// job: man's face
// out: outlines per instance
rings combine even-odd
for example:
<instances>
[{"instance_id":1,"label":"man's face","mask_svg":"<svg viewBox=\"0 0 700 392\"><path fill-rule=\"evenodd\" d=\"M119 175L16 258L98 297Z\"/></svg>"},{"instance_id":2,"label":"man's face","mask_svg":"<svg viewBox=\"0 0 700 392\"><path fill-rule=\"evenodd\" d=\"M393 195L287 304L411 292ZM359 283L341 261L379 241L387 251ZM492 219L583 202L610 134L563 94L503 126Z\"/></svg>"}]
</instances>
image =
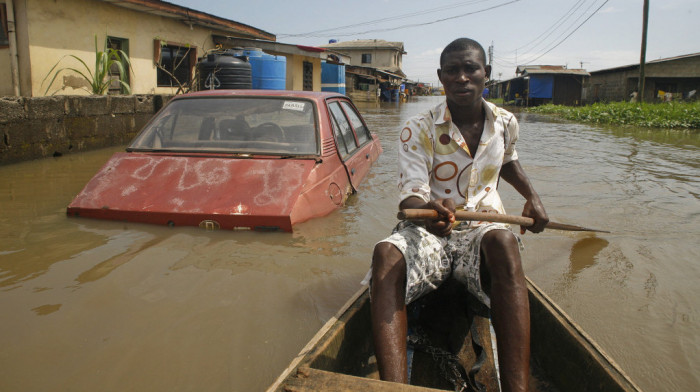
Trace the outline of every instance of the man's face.
<instances>
[{"instance_id":1,"label":"man's face","mask_svg":"<svg viewBox=\"0 0 700 392\"><path fill-rule=\"evenodd\" d=\"M438 76L444 88L447 100L452 104L458 106L470 106L481 100L481 96L484 88L486 79L490 74L490 66L485 66L479 51L474 49L466 49L468 50L454 51L446 54L441 69L438 69Z\"/></svg>"}]
</instances>

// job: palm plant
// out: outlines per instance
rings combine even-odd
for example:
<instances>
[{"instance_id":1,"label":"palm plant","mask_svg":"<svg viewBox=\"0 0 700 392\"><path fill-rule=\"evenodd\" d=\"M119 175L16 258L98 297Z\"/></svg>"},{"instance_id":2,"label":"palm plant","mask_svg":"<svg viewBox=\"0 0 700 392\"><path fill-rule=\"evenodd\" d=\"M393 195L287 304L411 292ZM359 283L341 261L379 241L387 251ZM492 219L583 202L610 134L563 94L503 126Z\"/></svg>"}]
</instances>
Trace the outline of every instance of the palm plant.
<instances>
[{"instance_id":1,"label":"palm plant","mask_svg":"<svg viewBox=\"0 0 700 392\"><path fill-rule=\"evenodd\" d=\"M114 67L118 68L119 76L119 83L127 94L131 94L130 85L125 81L127 73L131 66L128 55L123 51L107 47L106 41L104 50L99 51L97 44L97 36L95 36L95 67L92 71L85 62L80 58L74 55L65 55L52 67L42 82L42 87L48 78L53 75L48 85L44 94L48 94L49 90L56 79L63 71L71 71L77 74L88 83L89 88L82 87L91 94L102 95L106 94L113 80L110 74L110 70ZM83 66L84 70L71 67L65 67L56 69L59 65L66 57L70 57L80 62ZM65 88L65 86L51 93L52 95Z\"/></svg>"}]
</instances>

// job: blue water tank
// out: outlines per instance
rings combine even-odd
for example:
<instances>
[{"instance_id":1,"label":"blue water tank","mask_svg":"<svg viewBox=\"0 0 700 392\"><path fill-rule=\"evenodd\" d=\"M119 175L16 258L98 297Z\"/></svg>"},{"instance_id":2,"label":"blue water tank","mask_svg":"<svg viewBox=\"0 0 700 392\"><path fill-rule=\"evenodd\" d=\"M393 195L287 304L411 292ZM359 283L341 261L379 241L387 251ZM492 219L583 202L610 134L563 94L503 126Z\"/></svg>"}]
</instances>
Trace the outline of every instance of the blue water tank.
<instances>
[{"instance_id":1,"label":"blue water tank","mask_svg":"<svg viewBox=\"0 0 700 392\"><path fill-rule=\"evenodd\" d=\"M262 56L263 52L262 49L258 48L244 48L242 53L244 56L251 57L258 57Z\"/></svg>"},{"instance_id":2,"label":"blue water tank","mask_svg":"<svg viewBox=\"0 0 700 392\"><path fill-rule=\"evenodd\" d=\"M322 62L321 85L321 91L337 92L341 94L346 94L345 77L345 65L332 63Z\"/></svg>"},{"instance_id":3,"label":"blue water tank","mask_svg":"<svg viewBox=\"0 0 700 392\"><path fill-rule=\"evenodd\" d=\"M286 57L270 55L265 53L261 50L256 48L248 48L243 51L244 56L248 56L248 60L251 64L252 82L252 89L283 90L286 88Z\"/></svg>"}]
</instances>

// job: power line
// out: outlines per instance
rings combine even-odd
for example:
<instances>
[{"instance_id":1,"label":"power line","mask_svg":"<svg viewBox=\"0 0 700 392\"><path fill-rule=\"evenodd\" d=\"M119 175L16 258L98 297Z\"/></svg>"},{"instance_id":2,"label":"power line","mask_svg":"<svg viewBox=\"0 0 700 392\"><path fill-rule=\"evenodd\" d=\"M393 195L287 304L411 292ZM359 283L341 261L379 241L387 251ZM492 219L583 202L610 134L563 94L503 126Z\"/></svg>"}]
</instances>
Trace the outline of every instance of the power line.
<instances>
[{"instance_id":1,"label":"power line","mask_svg":"<svg viewBox=\"0 0 700 392\"><path fill-rule=\"evenodd\" d=\"M605 0L605 2L600 6L587 18L580 24L570 33L555 45L548 50L537 57L529 61L522 63L525 64L529 64L537 60L550 52L557 47L567 39L574 33L598 12L601 8L607 4L611 0Z\"/></svg>"},{"instance_id":2,"label":"power line","mask_svg":"<svg viewBox=\"0 0 700 392\"><path fill-rule=\"evenodd\" d=\"M453 3L439 7L417 11L405 14L382 18L365 22L358 23L342 26L335 26L331 28L323 29L306 33L288 34L278 34L279 38L312 36L315 34L324 33L334 31L343 30L349 28L357 27L376 24L384 22L416 16L424 16L424 15L458 7L470 6L474 4L490 1L488 0L474 0L465 2Z\"/></svg>"},{"instance_id":3,"label":"power line","mask_svg":"<svg viewBox=\"0 0 700 392\"><path fill-rule=\"evenodd\" d=\"M541 43L546 39L552 34L578 10L587 0L578 0L570 9L551 26L538 36L532 40L525 44L517 48L516 50L520 50L523 52L527 52L526 48L531 44L536 42L542 37ZM534 45L533 44L532 49L540 44L538 43Z\"/></svg>"},{"instance_id":4,"label":"power line","mask_svg":"<svg viewBox=\"0 0 700 392\"><path fill-rule=\"evenodd\" d=\"M557 47L567 39L603 7L609 0L607 0L601 5L580 24L573 29L573 24L566 29L563 34L565 34L567 30L571 30L564 38L555 43L551 42L542 50L546 49L542 54L532 54L519 61L518 62L517 55L515 61L501 56L494 55L495 61L502 66L517 66L532 63ZM556 22L547 31L554 28L555 29L564 21L574 14L571 12L579 9L583 3L580 1L567 11L565 15ZM588 12L595 4L598 0L594 0L573 22L574 23L578 22L581 18L585 16ZM547 37L548 37L555 31L551 30L539 43L533 46L533 48L541 45ZM512 52L516 53L521 50L521 48L528 46L529 43L524 46L516 49ZM550 45L552 45L547 50L546 47ZM530 41L530 43L534 42L537 39ZM543 36L543 32L538 38Z\"/></svg>"},{"instance_id":5,"label":"power line","mask_svg":"<svg viewBox=\"0 0 700 392\"><path fill-rule=\"evenodd\" d=\"M342 33L338 34L337 32L334 36L348 36L364 34L370 33L391 31L409 28L422 26L429 25L463 17L487 11L505 6L514 3L521 1L522 0L513 0L508 2L500 4L490 7L476 11L466 13L450 17L435 20L428 22L418 23L389 28L378 29L359 32ZM312 37L322 37L322 35L308 34L303 35L299 35L297 36Z\"/></svg>"}]
</instances>

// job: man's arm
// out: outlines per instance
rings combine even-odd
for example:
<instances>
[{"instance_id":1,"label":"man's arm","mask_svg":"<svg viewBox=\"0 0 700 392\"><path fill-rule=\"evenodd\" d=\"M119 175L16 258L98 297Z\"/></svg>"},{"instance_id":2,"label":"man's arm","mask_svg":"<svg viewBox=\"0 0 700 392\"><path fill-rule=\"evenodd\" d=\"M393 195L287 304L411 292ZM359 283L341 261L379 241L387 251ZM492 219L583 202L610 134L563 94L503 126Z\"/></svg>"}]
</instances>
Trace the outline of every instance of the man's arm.
<instances>
[{"instance_id":1,"label":"man's arm","mask_svg":"<svg viewBox=\"0 0 700 392\"><path fill-rule=\"evenodd\" d=\"M521 234L524 234L525 229L538 233L544 230L545 226L549 221L546 211L539 197L518 160L513 160L503 165L500 173L500 177L513 186L526 200L522 215L528 217L533 218L535 222L533 226L525 228L521 226Z\"/></svg>"},{"instance_id":2,"label":"man's arm","mask_svg":"<svg viewBox=\"0 0 700 392\"><path fill-rule=\"evenodd\" d=\"M426 203L423 199L415 196L411 196L403 200L398 207L401 209L433 209L438 212L438 218L434 220L429 219L425 221L425 228L431 233L438 236L444 237L450 234L452 230L452 225L455 221L455 217L454 213L456 209L454 201L451 199L446 199L432 200Z\"/></svg>"}]
</instances>

